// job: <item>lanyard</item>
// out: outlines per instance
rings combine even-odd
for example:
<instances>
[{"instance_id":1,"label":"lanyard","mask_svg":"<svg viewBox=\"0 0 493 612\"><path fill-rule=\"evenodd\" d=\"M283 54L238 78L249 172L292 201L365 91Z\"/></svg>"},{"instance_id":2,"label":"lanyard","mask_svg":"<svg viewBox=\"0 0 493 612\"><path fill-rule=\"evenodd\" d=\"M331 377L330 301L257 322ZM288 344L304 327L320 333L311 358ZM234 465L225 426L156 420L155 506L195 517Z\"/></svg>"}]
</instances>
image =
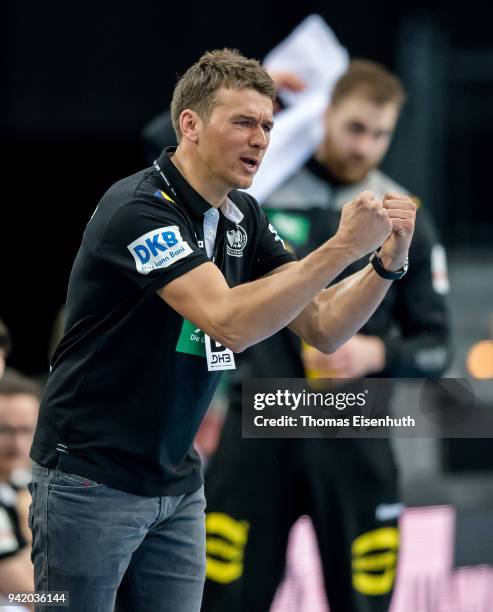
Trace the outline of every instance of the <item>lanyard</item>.
<instances>
[{"instance_id":1,"label":"lanyard","mask_svg":"<svg viewBox=\"0 0 493 612\"><path fill-rule=\"evenodd\" d=\"M178 201L179 199L177 193L160 167L157 161L158 160L154 160L153 165L156 171L159 173L168 189L171 193L176 199Z\"/></svg>"},{"instance_id":2,"label":"lanyard","mask_svg":"<svg viewBox=\"0 0 493 612\"><path fill-rule=\"evenodd\" d=\"M194 226L192 223L195 238L197 245L201 248L205 250L207 255L211 258L214 263L215 259L211 250L210 254L205 245L207 240L206 233L206 223L208 228L210 221L206 213L204 220L204 241L200 241ZM158 164L157 160L154 160L153 165L155 169L160 175L169 191L176 200L179 203L179 198L174 188L170 182L167 177ZM216 220L214 229L217 229L217 220Z\"/></svg>"},{"instance_id":3,"label":"lanyard","mask_svg":"<svg viewBox=\"0 0 493 612\"><path fill-rule=\"evenodd\" d=\"M174 188L158 164L157 160L154 160L153 165L155 169L160 175L164 182L167 188L178 203L180 200ZM201 242L203 246L203 243L199 239L193 223L192 224L193 232L197 244L201 249Z\"/></svg>"}]
</instances>

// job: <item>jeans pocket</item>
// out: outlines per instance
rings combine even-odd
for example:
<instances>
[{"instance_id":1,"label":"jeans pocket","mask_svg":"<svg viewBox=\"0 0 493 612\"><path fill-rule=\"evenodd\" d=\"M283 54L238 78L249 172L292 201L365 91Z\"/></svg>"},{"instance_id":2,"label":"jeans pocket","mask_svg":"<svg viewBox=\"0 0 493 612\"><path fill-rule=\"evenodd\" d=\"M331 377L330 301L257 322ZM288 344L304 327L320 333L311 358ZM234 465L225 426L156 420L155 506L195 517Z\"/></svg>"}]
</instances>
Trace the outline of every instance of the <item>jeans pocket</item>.
<instances>
[{"instance_id":1,"label":"jeans pocket","mask_svg":"<svg viewBox=\"0 0 493 612\"><path fill-rule=\"evenodd\" d=\"M56 469L53 474L53 478L50 484L55 486L70 487L92 488L101 486L102 483L88 478L84 476L62 471L58 469Z\"/></svg>"}]
</instances>

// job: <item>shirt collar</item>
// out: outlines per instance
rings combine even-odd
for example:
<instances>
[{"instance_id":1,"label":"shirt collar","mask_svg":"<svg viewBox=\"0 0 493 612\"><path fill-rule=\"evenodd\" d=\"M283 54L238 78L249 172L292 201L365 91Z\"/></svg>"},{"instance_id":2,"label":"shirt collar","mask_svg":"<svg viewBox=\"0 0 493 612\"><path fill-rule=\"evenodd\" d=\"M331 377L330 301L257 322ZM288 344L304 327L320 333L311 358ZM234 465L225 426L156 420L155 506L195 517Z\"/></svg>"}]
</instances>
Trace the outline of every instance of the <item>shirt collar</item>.
<instances>
[{"instance_id":1,"label":"shirt collar","mask_svg":"<svg viewBox=\"0 0 493 612\"><path fill-rule=\"evenodd\" d=\"M166 147L157 160L160 168L174 188L181 204L187 207L194 216L200 218L209 210L213 208L185 179L171 160L171 156L175 151L177 147ZM220 207L220 210L225 217L234 223L239 224L243 218L243 214L228 196ZM168 194L171 198L174 194Z\"/></svg>"},{"instance_id":2,"label":"shirt collar","mask_svg":"<svg viewBox=\"0 0 493 612\"><path fill-rule=\"evenodd\" d=\"M220 209L223 215L228 219L234 223L239 224L242 220L244 216L242 212L239 209L232 201L229 197L226 197L225 202L221 205Z\"/></svg>"}]
</instances>

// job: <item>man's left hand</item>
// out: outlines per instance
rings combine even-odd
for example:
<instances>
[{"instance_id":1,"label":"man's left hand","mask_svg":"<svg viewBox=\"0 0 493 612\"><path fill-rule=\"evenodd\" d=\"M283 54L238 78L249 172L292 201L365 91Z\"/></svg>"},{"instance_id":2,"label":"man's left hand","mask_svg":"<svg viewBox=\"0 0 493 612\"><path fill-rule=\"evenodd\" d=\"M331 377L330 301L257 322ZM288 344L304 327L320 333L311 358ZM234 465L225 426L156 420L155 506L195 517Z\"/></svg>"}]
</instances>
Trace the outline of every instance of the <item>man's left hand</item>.
<instances>
[{"instance_id":1,"label":"man's left hand","mask_svg":"<svg viewBox=\"0 0 493 612\"><path fill-rule=\"evenodd\" d=\"M407 257L413 234L415 225L416 211L417 207L413 200L408 196L399 194L389 193L384 196L383 203L383 207L388 210L388 214L393 226L392 232L383 244L380 253L380 258L385 269L392 271L400 270L403 266Z\"/></svg>"}]
</instances>

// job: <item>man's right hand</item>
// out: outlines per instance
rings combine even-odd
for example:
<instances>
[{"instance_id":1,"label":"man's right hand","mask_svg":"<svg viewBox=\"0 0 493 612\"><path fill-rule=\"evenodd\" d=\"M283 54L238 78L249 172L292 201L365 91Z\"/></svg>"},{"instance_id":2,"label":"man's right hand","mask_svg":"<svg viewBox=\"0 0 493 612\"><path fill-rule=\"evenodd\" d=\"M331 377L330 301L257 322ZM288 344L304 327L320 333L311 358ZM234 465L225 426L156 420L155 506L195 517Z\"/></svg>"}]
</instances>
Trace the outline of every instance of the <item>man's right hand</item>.
<instances>
[{"instance_id":1,"label":"man's right hand","mask_svg":"<svg viewBox=\"0 0 493 612\"><path fill-rule=\"evenodd\" d=\"M299 92L305 90L305 83L296 73L288 71L274 71L269 73L278 91L284 89L295 92Z\"/></svg>"},{"instance_id":2,"label":"man's right hand","mask_svg":"<svg viewBox=\"0 0 493 612\"><path fill-rule=\"evenodd\" d=\"M273 81L278 92L284 89L293 92L300 92L305 89L305 85L302 79L298 75L293 72L283 72L276 71L272 72L268 72ZM274 115L281 110L281 106L278 101L277 96L273 103L274 109Z\"/></svg>"},{"instance_id":3,"label":"man's right hand","mask_svg":"<svg viewBox=\"0 0 493 612\"><path fill-rule=\"evenodd\" d=\"M374 197L373 193L366 191L360 194L350 202L344 205L338 230L335 238L342 247L350 249L354 254L354 260L358 259L380 247L392 231L392 224L388 212L383 206L382 202Z\"/></svg>"}]
</instances>

